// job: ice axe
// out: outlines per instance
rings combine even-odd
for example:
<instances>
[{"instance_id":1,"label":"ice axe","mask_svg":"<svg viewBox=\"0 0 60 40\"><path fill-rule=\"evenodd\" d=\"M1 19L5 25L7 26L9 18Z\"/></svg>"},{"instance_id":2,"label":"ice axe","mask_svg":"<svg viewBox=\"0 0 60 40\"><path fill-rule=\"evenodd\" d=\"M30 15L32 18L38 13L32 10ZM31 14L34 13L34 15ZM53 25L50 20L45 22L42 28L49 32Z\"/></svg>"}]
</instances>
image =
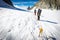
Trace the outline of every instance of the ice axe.
<instances>
[{"instance_id":1,"label":"ice axe","mask_svg":"<svg viewBox=\"0 0 60 40\"><path fill-rule=\"evenodd\" d=\"M39 29L39 36L41 36L43 32L43 28L41 26Z\"/></svg>"}]
</instances>

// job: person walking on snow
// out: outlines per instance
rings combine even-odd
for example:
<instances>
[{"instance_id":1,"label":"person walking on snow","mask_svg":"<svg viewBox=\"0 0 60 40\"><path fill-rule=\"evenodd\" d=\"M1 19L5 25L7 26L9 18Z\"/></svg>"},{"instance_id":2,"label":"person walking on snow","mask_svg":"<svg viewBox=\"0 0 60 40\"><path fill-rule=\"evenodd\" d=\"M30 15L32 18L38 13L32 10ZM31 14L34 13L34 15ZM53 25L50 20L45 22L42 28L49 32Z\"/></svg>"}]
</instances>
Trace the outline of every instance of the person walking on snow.
<instances>
[{"instance_id":1,"label":"person walking on snow","mask_svg":"<svg viewBox=\"0 0 60 40\"><path fill-rule=\"evenodd\" d=\"M40 18L42 10L40 9L38 9L37 15L39 21L40 19Z\"/></svg>"},{"instance_id":2,"label":"person walking on snow","mask_svg":"<svg viewBox=\"0 0 60 40\"><path fill-rule=\"evenodd\" d=\"M34 13L36 16L36 10L35 8Z\"/></svg>"}]
</instances>

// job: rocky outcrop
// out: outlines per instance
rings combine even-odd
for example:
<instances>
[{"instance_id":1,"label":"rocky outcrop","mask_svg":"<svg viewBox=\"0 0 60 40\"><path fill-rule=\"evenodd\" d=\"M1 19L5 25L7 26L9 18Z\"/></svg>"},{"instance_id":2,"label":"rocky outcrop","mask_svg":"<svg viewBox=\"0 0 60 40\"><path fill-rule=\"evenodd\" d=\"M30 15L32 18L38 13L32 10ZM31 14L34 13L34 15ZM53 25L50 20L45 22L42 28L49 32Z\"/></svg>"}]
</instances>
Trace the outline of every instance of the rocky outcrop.
<instances>
[{"instance_id":1,"label":"rocky outcrop","mask_svg":"<svg viewBox=\"0 0 60 40\"><path fill-rule=\"evenodd\" d=\"M40 0L31 8L37 7L35 8L39 8L50 9L60 9L60 0Z\"/></svg>"}]
</instances>

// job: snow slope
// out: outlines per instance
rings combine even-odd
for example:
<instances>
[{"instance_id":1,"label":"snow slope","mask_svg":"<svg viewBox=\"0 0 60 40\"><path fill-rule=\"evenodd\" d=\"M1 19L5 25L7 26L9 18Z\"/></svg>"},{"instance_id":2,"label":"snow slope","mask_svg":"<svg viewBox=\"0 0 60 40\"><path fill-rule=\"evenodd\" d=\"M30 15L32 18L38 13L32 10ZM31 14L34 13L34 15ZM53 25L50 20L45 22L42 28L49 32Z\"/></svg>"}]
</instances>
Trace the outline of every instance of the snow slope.
<instances>
[{"instance_id":1,"label":"snow slope","mask_svg":"<svg viewBox=\"0 0 60 40\"><path fill-rule=\"evenodd\" d=\"M43 9L42 10L41 21L37 21L37 19L35 15L33 14L35 13L29 12L28 12L16 10L5 8L0 8L0 40L37 40L41 39L42 40L43 39L48 40L46 39L50 37L53 37L57 39L55 40L60 40L60 31L59 33L60 29L60 22L59 15L60 11L58 10L59 11L53 10L54 11ZM39 29L42 25L43 30L43 34L41 35L44 37L39 37ZM50 38L50 40L51 40L51 39ZM46 37L47 37L47 38L46 38Z\"/></svg>"},{"instance_id":2,"label":"snow slope","mask_svg":"<svg viewBox=\"0 0 60 40\"><path fill-rule=\"evenodd\" d=\"M46 9L42 9L41 20L42 27L43 27L46 34L47 35L52 36L56 38L56 40L60 40L59 36L60 38L60 31L59 33L60 27L60 21L59 16L60 18L59 14L60 16L60 10L54 10Z\"/></svg>"},{"instance_id":3,"label":"snow slope","mask_svg":"<svg viewBox=\"0 0 60 40\"><path fill-rule=\"evenodd\" d=\"M60 38L60 31L59 33L60 27L60 21L59 16L60 18L59 14L60 16L60 10L56 10L46 9L42 9L41 17L40 26L41 24L44 30L44 34L50 36L55 37L57 39L55 40L60 40L59 36ZM35 8L31 10L32 14L33 12Z\"/></svg>"},{"instance_id":4,"label":"snow slope","mask_svg":"<svg viewBox=\"0 0 60 40\"><path fill-rule=\"evenodd\" d=\"M0 39L7 40L26 40L24 39L29 40L33 40L33 38L31 34L31 33L33 30L35 26L36 25L37 25L35 21L36 21L34 15L32 13L21 11L10 9L4 8L0 8Z\"/></svg>"},{"instance_id":5,"label":"snow slope","mask_svg":"<svg viewBox=\"0 0 60 40\"><path fill-rule=\"evenodd\" d=\"M15 10L26 11L28 10L26 10L17 8L14 6L12 5L14 4L10 5L2 0L0 0L0 8L6 8Z\"/></svg>"}]
</instances>

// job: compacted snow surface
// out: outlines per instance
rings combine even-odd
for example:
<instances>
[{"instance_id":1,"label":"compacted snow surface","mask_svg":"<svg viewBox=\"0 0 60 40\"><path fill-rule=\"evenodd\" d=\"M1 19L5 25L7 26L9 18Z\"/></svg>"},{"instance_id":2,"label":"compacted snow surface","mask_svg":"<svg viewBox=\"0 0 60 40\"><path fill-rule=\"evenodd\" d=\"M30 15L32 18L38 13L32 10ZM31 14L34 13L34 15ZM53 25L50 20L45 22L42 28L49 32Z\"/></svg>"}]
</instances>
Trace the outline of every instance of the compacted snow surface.
<instances>
[{"instance_id":1,"label":"compacted snow surface","mask_svg":"<svg viewBox=\"0 0 60 40\"><path fill-rule=\"evenodd\" d=\"M28 12L17 10L10 9L6 8L0 8L0 40L60 40L60 18L59 20L60 15L59 17L60 13L59 15L60 11L59 10L57 11L58 10L54 10L50 11L52 10L42 9L41 20L42 21L38 21L36 16L35 16L33 12ZM43 36L39 37L39 29L42 25L43 31L42 35Z\"/></svg>"}]
</instances>

